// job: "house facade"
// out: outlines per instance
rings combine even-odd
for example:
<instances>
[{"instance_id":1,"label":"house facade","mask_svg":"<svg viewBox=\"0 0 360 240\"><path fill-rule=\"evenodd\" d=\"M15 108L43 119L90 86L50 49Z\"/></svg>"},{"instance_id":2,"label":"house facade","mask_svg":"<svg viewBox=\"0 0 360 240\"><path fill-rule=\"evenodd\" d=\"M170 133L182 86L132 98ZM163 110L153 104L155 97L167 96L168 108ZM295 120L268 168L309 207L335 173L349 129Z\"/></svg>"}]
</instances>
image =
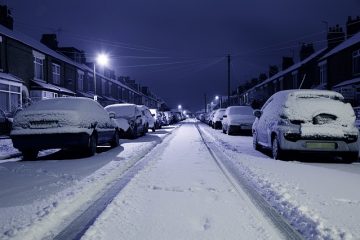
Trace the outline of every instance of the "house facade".
<instances>
[{"instance_id":1,"label":"house facade","mask_svg":"<svg viewBox=\"0 0 360 240\"><path fill-rule=\"evenodd\" d=\"M73 48L57 48L57 44L50 47L19 32L12 30L12 23L6 26L0 25L0 109L6 112L12 112L32 102L44 99L59 97L78 96L93 98L95 97L103 106L115 103L130 103L147 105L152 108L159 108L163 102L154 95L144 93L139 89L135 89L123 82L115 76L115 72L107 69L95 68L96 77L94 79L94 68L92 63L86 63L83 52ZM4 13L8 13L6 8ZM0 11L4 11L3 7Z\"/></svg>"}]
</instances>

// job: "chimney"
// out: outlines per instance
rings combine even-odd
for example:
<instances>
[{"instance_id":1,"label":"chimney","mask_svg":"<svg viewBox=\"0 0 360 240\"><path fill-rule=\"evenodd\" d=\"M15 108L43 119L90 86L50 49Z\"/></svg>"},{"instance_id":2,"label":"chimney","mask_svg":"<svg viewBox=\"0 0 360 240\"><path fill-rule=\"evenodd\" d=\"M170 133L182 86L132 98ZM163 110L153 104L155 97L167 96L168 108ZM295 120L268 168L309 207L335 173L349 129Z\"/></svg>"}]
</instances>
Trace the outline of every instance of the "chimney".
<instances>
[{"instance_id":1,"label":"chimney","mask_svg":"<svg viewBox=\"0 0 360 240\"><path fill-rule=\"evenodd\" d=\"M299 57L300 57L300 61L302 61L314 53L315 51L312 43L309 44L303 43L301 47Z\"/></svg>"},{"instance_id":2,"label":"chimney","mask_svg":"<svg viewBox=\"0 0 360 240\"><path fill-rule=\"evenodd\" d=\"M334 27L330 27L327 36L327 40L328 48L332 49L345 40L345 33L344 33L342 28L337 25Z\"/></svg>"},{"instance_id":3,"label":"chimney","mask_svg":"<svg viewBox=\"0 0 360 240\"><path fill-rule=\"evenodd\" d=\"M351 37L357 33L360 32L360 16L358 16L355 18L353 20L351 16L348 16L348 19L346 25L346 29L347 39Z\"/></svg>"},{"instance_id":4,"label":"chimney","mask_svg":"<svg viewBox=\"0 0 360 240\"><path fill-rule=\"evenodd\" d=\"M6 5L0 5L0 25L2 25L11 30L13 30L13 18L11 14L11 12Z\"/></svg>"},{"instance_id":5,"label":"chimney","mask_svg":"<svg viewBox=\"0 0 360 240\"><path fill-rule=\"evenodd\" d=\"M269 75L268 73L269 78L270 78L279 72L278 66L274 65L270 65L269 68Z\"/></svg>"},{"instance_id":6,"label":"chimney","mask_svg":"<svg viewBox=\"0 0 360 240\"><path fill-rule=\"evenodd\" d=\"M57 50L58 49L58 45L57 36L56 34L43 34L41 39L41 43L42 43L48 47L54 50Z\"/></svg>"},{"instance_id":7,"label":"chimney","mask_svg":"<svg viewBox=\"0 0 360 240\"><path fill-rule=\"evenodd\" d=\"M291 57L283 57L282 60L282 70L284 70L288 68L294 64L293 58Z\"/></svg>"}]
</instances>

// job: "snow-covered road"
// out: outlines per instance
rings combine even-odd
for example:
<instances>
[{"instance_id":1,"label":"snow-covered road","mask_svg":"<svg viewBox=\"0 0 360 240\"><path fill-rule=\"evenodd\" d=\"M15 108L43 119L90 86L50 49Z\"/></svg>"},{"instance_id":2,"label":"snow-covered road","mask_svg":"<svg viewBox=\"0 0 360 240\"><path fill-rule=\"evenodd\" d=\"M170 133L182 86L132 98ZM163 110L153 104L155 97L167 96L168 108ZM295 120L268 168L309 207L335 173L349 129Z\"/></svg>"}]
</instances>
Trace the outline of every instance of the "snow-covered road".
<instances>
[{"instance_id":1,"label":"snow-covered road","mask_svg":"<svg viewBox=\"0 0 360 240\"><path fill-rule=\"evenodd\" d=\"M175 127L169 127L135 140L121 140L119 147L112 149L100 147L97 154L90 158L83 158L71 152L44 152L37 161L21 161L21 157L0 161L0 239L50 239L56 237L84 212L92 206L108 192L113 191L115 198L100 215L92 215L97 219L84 235L82 239L276 239L287 238L281 225L289 223L307 239L360 239L360 191L358 191L360 180L360 164L320 163L317 158L306 159L311 161L278 161L271 159L266 153L253 150L251 136L229 136L200 123L191 120ZM256 193L278 216L269 216L268 211L259 205ZM111 189L124 178L129 178L117 193ZM136 167L140 163L144 163L135 176L126 174Z\"/></svg>"},{"instance_id":2,"label":"snow-covered road","mask_svg":"<svg viewBox=\"0 0 360 240\"><path fill-rule=\"evenodd\" d=\"M82 239L240 239L281 239L282 235L278 232L276 227L256 208L249 197L240 189L236 189L229 181L216 164L203 142L193 123L184 123L172 138L157 148L157 153L154 159L148 167L134 178L128 186L119 194L87 232Z\"/></svg>"}]
</instances>

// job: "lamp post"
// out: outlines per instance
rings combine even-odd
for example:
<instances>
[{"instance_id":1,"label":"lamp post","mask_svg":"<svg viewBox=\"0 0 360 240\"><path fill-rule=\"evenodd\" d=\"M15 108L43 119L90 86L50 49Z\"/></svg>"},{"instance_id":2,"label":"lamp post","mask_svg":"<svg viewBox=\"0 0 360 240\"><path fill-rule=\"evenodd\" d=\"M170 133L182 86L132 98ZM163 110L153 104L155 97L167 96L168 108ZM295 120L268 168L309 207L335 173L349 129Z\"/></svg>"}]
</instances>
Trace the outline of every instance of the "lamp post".
<instances>
[{"instance_id":1,"label":"lamp post","mask_svg":"<svg viewBox=\"0 0 360 240\"><path fill-rule=\"evenodd\" d=\"M105 66L107 65L109 60L107 55L103 53L101 53L96 57L96 61L94 61L93 68L94 85L94 100L97 101L96 84L96 64L99 64L101 66Z\"/></svg>"},{"instance_id":2,"label":"lamp post","mask_svg":"<svg viewBox=\"0 0 360 240\"><path fill-rule=\"evenodd\" d=\"M181 110L182 109L182 105L178 105L178 110Z\"/></svg>"}]
</instances>

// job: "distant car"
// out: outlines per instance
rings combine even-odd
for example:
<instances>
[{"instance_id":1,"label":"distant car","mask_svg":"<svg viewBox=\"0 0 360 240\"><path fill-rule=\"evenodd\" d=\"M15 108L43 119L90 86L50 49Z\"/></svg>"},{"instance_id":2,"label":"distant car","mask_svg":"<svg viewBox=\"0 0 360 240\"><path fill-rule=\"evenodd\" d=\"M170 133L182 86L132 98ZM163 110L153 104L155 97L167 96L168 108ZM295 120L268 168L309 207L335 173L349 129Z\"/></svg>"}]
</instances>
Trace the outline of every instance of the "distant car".
<instances>
[{"instance_id":1,"label":"distant car","mask_svg":"<svg viewBox=\"0 0 360 240\"><path fill-rule=\"evenodd\" d=\"M146 134L147 130L143 122L143 116L139 108L134 104L128 104L122 103L120 104L114 104L106 106L105 109L109 112L113 112L115 115L115 121L117 125L121 132L119 136L133 139Z\"/></svg>"},{"instance_id":2,"label":"distant car","mask_svg":"<svg viewBox=\"0 0 360 240\"><path fill-rule=\"evenodd\" d=\"M165 112L164 113L167 123L167 125L173 124L173 114L169 111L167 111Z\"/></svg>"},{"instance_id":3,"label":"distant car","mask_svg":"<svg viewBox=\"0 0 360 240\"><path fill-rule=\"evenodd\" d=\"M213 124L213 119L215 112L216 111L212 111L208 116L207 120L207 124L210 126L214 125Z\"/></svg>"},{"instance_id":4,"label":"distant car","mask_svg":"<svg viewBox=\"0 0 360 240\"><path fill-rule=\"evenodd\" d=\"M12 118L11 118L7 115L6 115L4 111L0 109L0 135L9 135L12 127Z\"/></svg>"},{"instance_id":5,"label":"distant car","mask_svg":"<svg viewBox=\"0 0 360 240\"><path fill-rule=\"evenodd\" d=\"M215 129L221 129L222 127L222 122L223 116L225 112L225 109L223 108L219 109L217 109L214 114L212 121L212 127Z\"/></svg>"},{"instance_id":6,"label":"distant car","mask_svg":"<svg viewBox=\"0 0 360 240\"><path fill-rule=\"evenodd\" d=\"M253 114L253 109L249 106L232 106L227 108L223 116L222 123L222 129L223 133L227 133L229 135L237 133L241 133L250 132L251 134L252 126L253 122L255 121L255 117Z\"/></svg>"},{"instance_id":7,"label":"distant car","mask_svg":"<svg viewBox=\"0 0 360 240\"><path fill-rule=\"evenodd\" d=\"M359 149L358 140L359 132L355 125L355 117L354 112L350 104L343 102L343 96L337 92L321 90L288 90L276 93L265 103L261 110L255 110L253 115L257 116L252 128L253 134L253 144L255 149L262 147L271 149L274 159L282 159L286 158L286 152L292 152L329 153L334 156L341 156L344 162L349 163L356 161L358 159Z\"/></svg>"},{"instance_id":8,"label":"distant car","mask_svg":"<svg viewBox=\"0 0 360 240\"><path fill-rule=\"evenodd\" d=\"M154 118L155 122L155 127L156 129L160 129L161 128L163 124L163 120L162 115L159 110L155 109L149 109L151 113Z\"/></svg>"},{"instance_id":9,"label":"distant car","mask_svg":"<svg viewBox=\"0 0 360 240\"><path fill-rule=\"evenodd\" d=\"M10 134L14 147L18 149L22 152L24 159L31 159L35 158L40 150L54 148L69 148L83 151L90 156L95 154L97 145L102 144L109 144L114 147L119 145L118 141L119 139L118 130L113 120L114 116L109 115L100 104L88 98L80 98L71 97L67 98L61 98L49 99L36 102L20 112L14 117L13 128Z\"/></svg>"},{"instance_id":10,"label":"distant car","mask_svg":"<svg viewBox=\"0 0 360 240\"><path fill-rule=\"evenodd\" d=\"M153 133L154 131L155 133L155 120L147 106L141 105L139 105L138 107L142 113L144 117L144 119L143 120L146 125L146 129L151 129Z\"/></svg>"}]
</instances>

